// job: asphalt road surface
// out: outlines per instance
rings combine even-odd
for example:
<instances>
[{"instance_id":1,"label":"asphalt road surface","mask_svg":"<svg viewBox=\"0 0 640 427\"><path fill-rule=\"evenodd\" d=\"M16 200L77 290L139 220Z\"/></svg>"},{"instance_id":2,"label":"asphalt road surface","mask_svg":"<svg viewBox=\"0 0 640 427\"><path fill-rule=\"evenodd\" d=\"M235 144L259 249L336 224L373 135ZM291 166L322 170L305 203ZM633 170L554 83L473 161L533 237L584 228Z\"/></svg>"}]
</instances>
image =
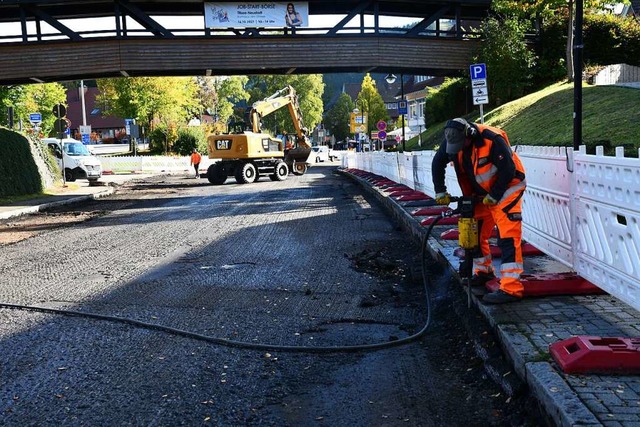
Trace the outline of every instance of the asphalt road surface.
<instances>
[{"instance_id":1,"label":"asphalt road surface","mask_svg":"<svg viewBox=\"0 0 640 427\"><path fill-rule=\"evenodd\" d=\"M418 249L378 204L332 165L313 166L307 174L275 183L264 177L254 184L238 185L231 179L223 186L210 186L207 180L170 175L123 183L114 196L13 221L12 229L24 231L20 238L0 246L0 395L0 425L174 426L178 425L363 426L541 425L535 404L518 382L508 391L491 378L515 378L515 374L501 368L499 350L477 312L467 308L461 289L441 270L431 266L433 311L431 328L420 339L401 346L375 351L298 352L282 348L351 346L395 341L419 332L427 318ZM7 303L105 316L100 318L7 307ZM140 323L122 323L116 319L129 319Z\"/></svg>"}]
</instances>

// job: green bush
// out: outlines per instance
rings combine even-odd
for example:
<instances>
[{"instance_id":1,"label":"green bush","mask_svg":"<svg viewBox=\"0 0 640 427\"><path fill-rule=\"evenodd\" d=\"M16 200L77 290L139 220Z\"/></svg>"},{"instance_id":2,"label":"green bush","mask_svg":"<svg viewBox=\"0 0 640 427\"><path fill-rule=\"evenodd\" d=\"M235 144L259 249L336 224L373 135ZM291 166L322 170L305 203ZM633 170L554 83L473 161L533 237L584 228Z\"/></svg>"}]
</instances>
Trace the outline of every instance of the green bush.
<instances>
[{"instance_id":1,"label":"green bush","mask_svg":"<svg viewBox=\"0 0 640 427\"><path fill-rule=\"evenodd\" d=\"M427 126L444 121L456 117L465 115L467 112L467 100L471 98L469 97L467 79L458 78L453 80L447 78L444 82L438 89L432 90L427 94L425 102L425 120Z\"/></svg>"},{"instance_id":2,"label":"green bush","mask_svg":"<svg viewBox=\"0 0 640 427\"><path fill-rule=\"evenodd\" d=\"M149 142L150 140L149 148L151 152L156 154L168 152L171 152L173 148L167 128L165 125L160 124L155 127L149 134Z\"/></svg>"},{"instance_id":3,"label":"green bush","mask_svg":"<svg viewBox=\"0 0 640 427\"><path fill-rule=\"evenodd\" d=\"M43 191L43 182L37 165L33 157L29 141L24 136L4 128L0 128L0 197L15 196L38 193Z\"/></svg>"},{"instance_id":4,"label":"green bush","mask_svg":"<svg viewBox=\"0 0 640 427\"><path fill-rule=\"evenodd\" d=\"M177 154L184 155L190 155L195 147L200 153L206 153L207 149L206 142L206 137L204 129L201 127L187 127L179 130L177 139L174 145L174 150Z\"/></svg>"},{"instance_id":5,"label":"green bush","mask_svg":"<svg viewBox=\"0 0 640 427\"><path fill-rule=\"evenodd\" d=\"M623 63L640 67L640 23L630 18L624 18L612 15L589 15L585 17L583 30L585 46L584 51L584 59L586 63L602 65L607 65Z\"/></svg>"},{"instance_id":6,"label":"green bush","mask_svg":"<svg viewBox=\"0 0 640 427\"><path fill-rule=\"evenodd\" d=\"M612 15L589 14L584 16L583 33L583 40L584 44L583 55L584 62L591 65L609 65L623 63L640 67L640 23L630 18L624 18ZM536 69L536 80L539 88L566 76L566 51L567 17L556 17L546 22L541 32L541 39L538 45L539 53L539 65Z\"/></svg>"}]
</instances>

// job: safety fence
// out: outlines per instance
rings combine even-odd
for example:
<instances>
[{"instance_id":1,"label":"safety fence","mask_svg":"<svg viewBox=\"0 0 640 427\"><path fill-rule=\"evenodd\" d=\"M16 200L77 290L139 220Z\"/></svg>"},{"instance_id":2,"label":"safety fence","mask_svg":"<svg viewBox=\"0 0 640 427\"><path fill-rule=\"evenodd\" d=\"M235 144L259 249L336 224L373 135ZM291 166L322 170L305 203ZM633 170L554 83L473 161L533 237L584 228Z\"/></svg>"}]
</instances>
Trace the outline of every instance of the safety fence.
<instances>
[{"instance_id":1,"label":"safety fence","mask_svg":"<svg viewBox=\"0 0 640 427\"><path fill-rule=\"evenodd\" d=\"M189 173L194 169L190 165L190 156L124 156L120 157L99 157L104 174L136 173L177 173L182 172ZM205 173L208 167L213 161L213 160L203 156L199 167L200 173Z\"/></svg>"},{"instance_id":2,"label":"safety fence","mask_svg":"<svg viewBox=\"0 0 640 427\"><path fill-rule=\"evenodd\" d=\"M527 190L523 199L523 238L597 286L640 311L640 158L625 158L623 147L618 147L615 156L605 156L602 147L598 147L595 155L587 154L584 145L576 153L572 148L552 147L518 146L516 150L526 168ZM419 152L395 153L378 152L352 153L343 156L342 165L384 176L434 197L431 168L434 151ZM446 170L446 183L449 193L456 195L462 194L452 166Z\"/></svg>"}]
</instances>

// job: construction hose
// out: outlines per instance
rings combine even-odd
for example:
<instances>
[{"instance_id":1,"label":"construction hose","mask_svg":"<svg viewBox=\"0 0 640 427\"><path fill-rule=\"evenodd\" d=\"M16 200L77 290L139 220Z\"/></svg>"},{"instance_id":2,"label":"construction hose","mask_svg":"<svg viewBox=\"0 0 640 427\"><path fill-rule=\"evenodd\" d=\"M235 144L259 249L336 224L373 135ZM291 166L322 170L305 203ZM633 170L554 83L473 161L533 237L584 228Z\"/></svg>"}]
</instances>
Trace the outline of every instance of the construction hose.
<instances>
[{"instance_id":1,"label":"construction hose","mask_svg":"<svg viewBox=\"0 0 640 427\"><path fill-rule=\"evenodd\" d=\"M168 333L177 336L184 337L219 345L238 348L256 350L306 353L323 353L356 352L371 350L381 350L408 344L422 337L430 326L431 318L431 301L429 288L430 283L427 276L425 259L427 246L431 231L435 225L444 216L440 215L432 223L427 230L422 242L421 259L422 274L426 304L426 318L424 326L417 333L400 339L379 343L344 346L313 347L307 346L292 346L252 343L208 336L184 330L136 320L127 318L73 310L68 310L0 302L0 308L40 312L50 314L55 314L92 319L124 324L136 327Z\"/></svg>"}]
</instances>

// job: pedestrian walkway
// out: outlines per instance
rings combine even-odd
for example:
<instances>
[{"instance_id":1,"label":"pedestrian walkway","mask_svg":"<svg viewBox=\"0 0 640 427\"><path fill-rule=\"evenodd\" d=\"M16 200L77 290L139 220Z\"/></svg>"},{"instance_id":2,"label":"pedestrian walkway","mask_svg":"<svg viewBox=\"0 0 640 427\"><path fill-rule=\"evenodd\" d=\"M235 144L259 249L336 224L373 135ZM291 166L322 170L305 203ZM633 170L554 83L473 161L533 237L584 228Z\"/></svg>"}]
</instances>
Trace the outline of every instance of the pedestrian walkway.
<instances>
[{"instance_id":1,"label":"pedestrian walkway","mask_svg":"<svg viewBox=\"0 0 640 427\"><path fill-rule=\"evenodd\" d=\"M626 304L605 293L594 295L529 297L517 302L498 305L485 305L474 295L470 294L471 301L488 321L518 376L527 383L531 393L537 398L548 417L560 426L640 426L640 375L612 375L594 374L572 375L565 374L555 362L550 354L549 345L574 336L624 337L629 338L640 337L640 313ZM351 169L345 169L340 172L353 179L382 203L390 213L410 234L416 243L420 243L428 229L420 223L425 217L411 215L417 207L427 205L426 201L399 201L369 179L373 174ZM428 246L433 256L449 268L454 276L459 279L457 272L461 260L457 254L458 240L446 240L441 237L442 233L452 230L457 225L435 225ZM533 256L525 256L525 274L564 273L568 268L545 254Z\"/></svg>"}]
</instances>

